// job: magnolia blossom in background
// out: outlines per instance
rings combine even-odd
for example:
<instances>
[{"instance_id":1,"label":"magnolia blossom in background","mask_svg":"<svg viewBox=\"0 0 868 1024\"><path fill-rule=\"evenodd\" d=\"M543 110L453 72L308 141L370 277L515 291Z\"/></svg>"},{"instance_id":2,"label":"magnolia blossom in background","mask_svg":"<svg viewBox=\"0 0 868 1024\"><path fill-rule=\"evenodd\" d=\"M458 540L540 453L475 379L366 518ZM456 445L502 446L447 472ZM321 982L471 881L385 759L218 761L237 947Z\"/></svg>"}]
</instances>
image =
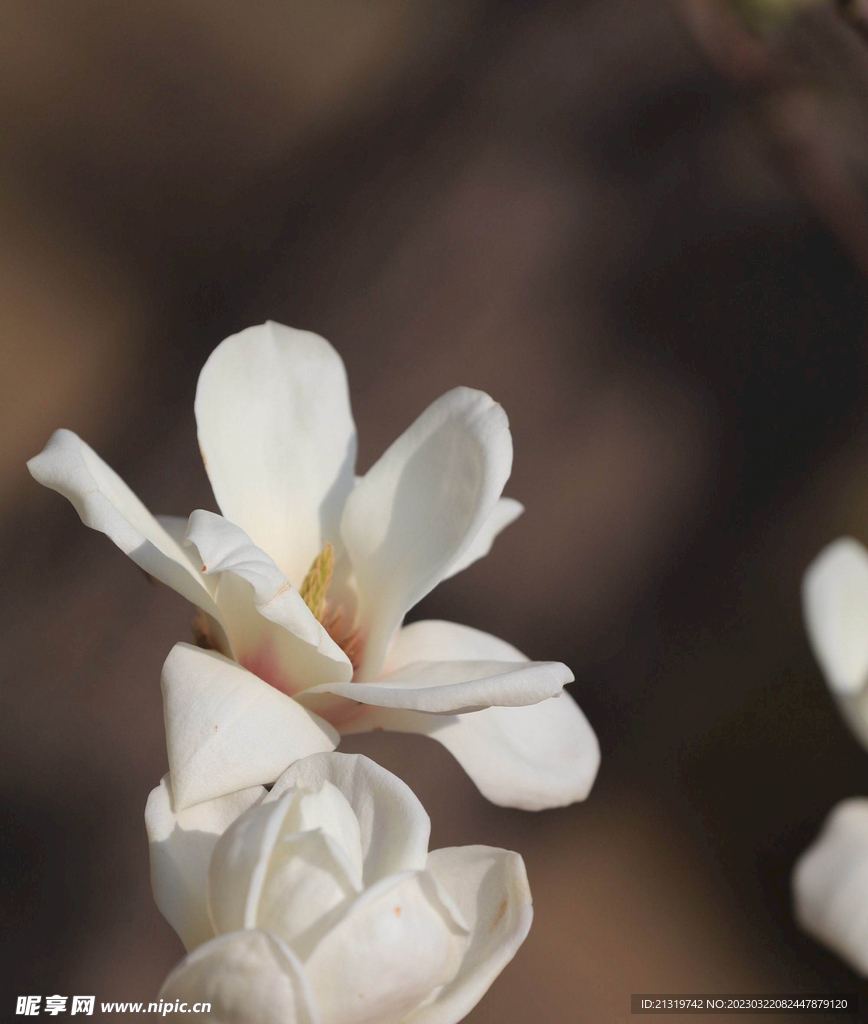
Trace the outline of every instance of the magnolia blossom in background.
<instances>
[{"instance_id":1,"label":"magnolia blossom in background","mask_svg":"<svg viewBox=\"0 0 868 1024\"><path fill-rule=\"evenodd\" d=\"M532 905L523 861L516 853L476 845L428 852L430 822L421 804L401 780L360 755L321 753L297 761L269 791L257 786L177 813L173 806L171 774L151 793L146 810L155 900L184 943L189 954L167 978L160 995L168 1001L211 1002L209 1020L236 1024L453 1024L467 1016L518 949L531 927Z\"/></svg>"},{"instance_id":2,"label":"magnolia blossom in background","mask_svg":"<svg viewBox=\"0 0 868 1024\"><path fill-rule=\"evenodd\" d=\"M803 604L806 627L811 646L843 715L860 742L868 749L868 551L856 540L842 537L823 550L806 572L803 589ZM832 812L814 843L802 856L794 869L793 884L796 914L801 927L839 955L858 971L868 976L868 799L849 799L839 804Z\"/></svg>"},{"instance_id":3,"label":"magnolia blossom in background","mask_svg":"<svg viewBox=\"0 0 868 1024\"><path fill-rule=\"evenodd\" d=\"M830 689L847 723L863 745L868 746L868 550L854 538L840 538L825 548L808 568L803 583L803 609L808 639Z\"/></svg>"},{"instance_id":4,"label":"magnolia blossom in background","mask_svg":"<svg viewBox=\"0 0 868 1024\"><path fill-rule=\"evenodd\" d=\"M796 913L800 927L831 949L857 971L868 977L868 799L849 799L838 804L829 816L818 837L798 861L793 876Z\"/></svg>"},{"instance_id":5,"label":"magnolia blossom in background","mask_svg":"<svg viewBox=\"0 0 868 1024\"><path fill-rule=\"evenodd\" d=\"M203 651L181 644L171 653L163 674L167 736L177 804L181 808L275 778L296 757L336 745L340 734L381 728L431 736L449 748L484 794L495 803L533 809L569 804L588 795L600 760L596 737L576 703L561 690L574 677L562 663L529 661L510 644L466 626L430 620L401 627L405 614L432 589L488 552L497 533L522 513L519 503L500 496L511 471L512 442L504 409L482 392L459 387L434 402L361 478L355 475L356 438L343 362L324 338L271 323L230 336L211 354L199 378L195 406L200 446L221 515L199 510L186 519L154 517L115 473L76 434L60 429L28 467L35 478L69 498L85 524L104 533L150 575L175 589L200 609L197 628Z\"/></svg>"}]
</instances>

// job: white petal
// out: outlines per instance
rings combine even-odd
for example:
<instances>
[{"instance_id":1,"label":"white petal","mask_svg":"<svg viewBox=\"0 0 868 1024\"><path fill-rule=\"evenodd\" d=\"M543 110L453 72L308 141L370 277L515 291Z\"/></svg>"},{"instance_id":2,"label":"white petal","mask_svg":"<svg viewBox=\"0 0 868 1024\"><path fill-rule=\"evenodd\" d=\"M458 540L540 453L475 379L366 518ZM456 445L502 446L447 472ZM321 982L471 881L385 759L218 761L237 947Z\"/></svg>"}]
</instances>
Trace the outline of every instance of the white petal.
<instances>
[{"instance_id":1,"label":"white petal","mask_svg":"<svg viewBox=\"0 0 868 1024\"><path fill-rule=\"evenodd\" d=\"M288 790L281 799L254 808L237 820L218 842L211 860L208 881L209 910L215 930L219 933L245 928L261 928L278 936L298 950L298 942L330 912L358 892L361 886L361 851L356 849L359 865L351 864L351 855L342 845L345 830L341 821L336 834L323 828L303 830L304 825L323 816L302 807L306 803L333 805L326 783L325 792L313 793L298 789ZM334 826L332 807L322 807L326 826ZM337 797L347 803L335 790Z\"/></svg>"},{"instance_id":2,"label":"white petal","mask_svg":"<svg viewBox=\"0 0 868 1024\"><path fill-rule=\"evenodd\" d=\"M507 418L502 408L481 392L459 387L435 401L391 447L356 485L347 500L340 529L353 565L358 589L360 622L367 643L360 678L377 679L389 641L405 613L432 589L463 558L494 509L511 470L512 445Z\"/></svg>"},{"instance_id":3,"label":"white petal","mask_svg":"<svg viewBox=\"0 0 868 1024\"><path fill-rule=\"evenodd\" d=\"M839 694L853 694L863 689L868 679L868 551L858 542L850 538L841 538L824 549L811 564L805 574L803 586L803 604L806 627L811 646L831 688Z\"/></svg>"},{"instance_id":4,"label":"white petal","mask_svg":"<svg viewBox=\"0 0 868 1024\"><path fill-rule=\"evenodd\" d=\"M364 884L369 885L388 875L405 870L419 870L425 866L430 832L430 820L419 800L406 784L394 775L362 755L330 753L312 755L293 764L277 781L266 799L266 804L276 800L289 789L296 786L316 790L325 780L335 785L347 799L359 823L364 866L363 876Z\"/></svg>"},{"instance_id":5,"label":"white petal","mask_svg":"<svg viewBox=\"0 0 868 1024\"><path fill-rule=\"evenodd\" d=\"M386 673L393 674L403 666L422 661L453 660L477 660L511 662L528 662L527 657L510 644L492 635L468 626L441 620L421 620L401 628L397 633L389 649L385 669Z\"/></svg>"},{"instance_id":6,"label":"white petal","mask_svg":"<svg viewBox=\"0 0 868 1024\"><path fill-rule=\"evenodd\" d=\"M171 651L163 667L162 682L168 757L177 810L251 786L273 782L290 763L311 753L335 748L337 737L331 727L290 698L220 654L179 643Z\"/></svg>"},{"instance_id":7,"label":"white petal","mask_svg":"<svg viewBox=\"0 0 868 1024\"><path fill-rule=\"evenodd\" d=\"M217 610L212 598L212 589L195 572L183 550L116 473L81 439L69 430L61 429L54 433L43 451L28 462L28 469L38 482L60 493L72 503L85 525L104 534L147 573L176 591L206 612L217 617Z\"/></svg>"},{"instance_id":8,"label":"white petal","mask_svg":"<svg viewBox=\"0 0 868 1024\"><path fill-rule=\"evenodd\" d=\"M156 519L159 524L182 550L197 577L201 574L202 565L197 551L187 544L188 517L172 515L156 515ZM202 580L203 584L209 587L212 594L216 589L216 581L208 578Z\"/></svg>"},{"instance_id":9,"label":"white petal","mask_svg":"<svg viewBox=\"0 0 868 1024\"><path fill-rule=\"evenodd\" d=\"M250 328L223 341L212 353L199 376L195 405L200 446L216 499L224 515L239 526L272 557L295 586L300 586L309 566L326 542L338 543L340 515L354 479L356 437L343 362L329 343L317 335L272 323Z\"/></svg>"},{"instance_id":10,"label":"white petal","mask_svg":"<svg viewBox=\"0 0 868 1024\"><path fill-rule=\"evenodd\" d=\"M527 707L495 707L463 715L439 716L414 712L385 710L374 714L370 720L360 719L366 729L375 728L426 735L444 745L461 765L485 797L497 805L528 810L539 810L568 805L586 799L593 784L600 762L599 744L591 726L573 698L567 692L558 697Z\"/></svg>"},{"instance_id":11,"label":"white petal","mask_svg":"<svg viewBox=\"0 0 868 1024\"><path fill-rule=\"evenodd\" d=\"M443 744L452 753L485 796L495 804L534 810L566 805L586 798L596 775L600 758L599 746L593 730L571 696L564 692L560 697L525 707L494 707L481 711L448 717L386 709L359 716L342 730L346 732L376 728L427 735ZM442 657L445 652L461 658L487 658L526 663L526 656L503 640L470 627L443 621L423 620L401 628L389 650L386 668L396 673L416 660Z\"/></svg>"},{"instance_id":12,"label":"white petal","mask_svg":"<svg viewBox=\"0 0 868 1024\"><path fill-rule=\"evenodd\" d=\"M300 787L297 791L298 795L294 802L291 820L293 830L298 833L317 830L328 836L340 850L355 888L361 888L364 868L360 826L352 807L347 799L335 785L324 779L316 791Z\"/></svg>"},{"instance_id":13,"label":"white petal","mask_svg":"<svg viewBox=\"0 0 868 1024\"><path fill-rule=\"evenodd\" d=\"M263 889L257 916L258 926L290 943L299 955L305 955L331 922L331 912L343 905L361 890L354 886L339 847L329 836L319 830L291 836L276 849Z\"/></svg>"},{"instance_id":14,"label":"white petal","mask_svg":"<svg viewBox=\"0 0 868 1024\"><path fill-rule=\"evenodd\" d=\"M525 507L513 498L500 498L488 518L483 524L479 532L461 557L452 564L443 579L449 579L489 553L498 534L522 515Z\"/></svg>"},{"instance_id":15,"label":"white petal","mask_svg":"<svg viewBox=\"0 0 868 1024\"><path fill-rule=\"evenodd\" d=\"M176 931L188 951L212 938L215 934L207 912L207 880L208 868L215 845L222 834L239 816L262 800L266 791L260 786L247 789L177 812L173 808L170 776L166 775L148 797L145 812L145 822L149 845L152 889L157 907Z\"/></svg>"},{"instance_id":16,"label":"white petal","mask_svg":"<svg viewBox=\"0 0 868 1024\"><path fill-rule=\"evenodd\" d=\"M217 601L236 660L249 670L290 695L317 683L351 678L352 666L344 653L314 616L299 593L266 553L254 545L244 531L219 515L198 509L190 517L186 540L200 551L202 574L218 578Z\"/></svg>"},{"instance_id":17,"label":"white petal","mask_svg":"<svg viewBox=\"0 0 868 1024\"><path fill-rule=\"evenodd\" d=\"M305 962L305 971L316 994L323 1024L397 1024L455 972L452 953L457 930L438 902L434 888L423 872L388 877L364 892L349 908L338 923L328 930Z\"/></svg>"},{"instance_id":18,"label":"white petal","mask_svg":"<svg viewBox=\"0 0 868 1024\"><path fill-rule=\"evenodd\" d=\"M533 917L531 896L522 859L518 854L482 846L443 849L431 852L427 869L452 897L471 928L471 936L465 942L464 957L457 975L438 994L433 1003L407 1015L404 1024L454 1024L462 1019L473 1009L517 951L528 933Z\"/></svg>"},{"instance_id":19,"label":"white petal","mask_svg":"<svg viewBox=\"0 0 868 1024\"><path fill-rule=\"evenodd\" d=\"M320 1024L303 968L294 953L281 941L261 931L245 930L217 937L188 955L167 978L159 995L167 1003L186 1002L191 1006L199 1002L211 1003L210 1013L196 1013L196 1019L219 1024Z\"/></svg>"},{"instance_id":20,"label":"white petal","mask_svg":"<svg viewBox=\"0 0 868 1024\"><path fill-rule=\"evenodd\" d=\"M798 861L793 874L793 886L797 919L804 930L833 950L863 975L868 975L868 799L852 799L839 804L829 817L817 839Z\"/></svg>"},{"instance_id":21,"label":"white petal","mask_svg":"<svg viewBox=\"0 0 868 1024\"><path fill-rule=\"evenodd\" d=\"M573 681L573 675L564 664L551 662L442 661L428 661L411 664L396 670L395 676L373 683L330 683L321 685L304 692L300 697L313 711L317 709L316 697L320 694L332 694L363 704L441 714L465 713L494 706L517 707L537 703L560 694L565 684Z\"/></svg>"}]
</instances>

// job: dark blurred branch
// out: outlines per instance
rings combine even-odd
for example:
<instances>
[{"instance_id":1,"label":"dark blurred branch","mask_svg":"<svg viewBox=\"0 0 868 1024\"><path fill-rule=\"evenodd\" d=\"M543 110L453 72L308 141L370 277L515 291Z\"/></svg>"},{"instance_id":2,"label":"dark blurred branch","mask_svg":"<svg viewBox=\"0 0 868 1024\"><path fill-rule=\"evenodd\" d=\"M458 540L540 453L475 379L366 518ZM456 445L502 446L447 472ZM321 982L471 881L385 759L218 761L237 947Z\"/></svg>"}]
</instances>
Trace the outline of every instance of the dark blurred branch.
<instances>
[{"instance_id":1,"label":"dark blurred branch","mask_svg":"<svg viewBox=\"0 0 868 1024\"><path fill-rule=\"evenodd\" d=\"M766 34L756 32L727 0L679 0L692 34L720 73L738 89L752 110L761 140L778 169L802 195L851 254L864 274L868 277L868 44L868 0L852 0L848 3L818 3L801 10Z\"/></svg>"},{"instance_id":2,"label":"dark blurred branch","mask_svg":"<svg viewBox=\"0 0 868 1024\"><path fill-rule=\"evenodd\" d=\"M839 5L844 15L864 38L868 41L868 0L839 0Z\"/></svg>"}]
</instances>

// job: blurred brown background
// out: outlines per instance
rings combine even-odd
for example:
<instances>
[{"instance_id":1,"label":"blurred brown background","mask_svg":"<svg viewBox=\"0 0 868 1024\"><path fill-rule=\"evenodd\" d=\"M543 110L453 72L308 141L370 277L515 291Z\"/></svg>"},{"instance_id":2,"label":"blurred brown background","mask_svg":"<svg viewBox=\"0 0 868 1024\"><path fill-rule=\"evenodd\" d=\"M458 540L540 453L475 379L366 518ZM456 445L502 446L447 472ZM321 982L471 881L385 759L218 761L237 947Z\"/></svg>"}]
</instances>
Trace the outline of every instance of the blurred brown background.
<instances>
[{"instance_id":1,"label":"blurred brown background","mask_svg":"<svg viewBox=\"0 0 868 1024\"><path fill-rule=\"evenodd\" d=\"M868 987L794 927L789 900L789 868L837 799L868 792L868 759L841 725L805 643L799 615L799 576L818 547L846 530L868 542L867 289L854 250L778 142L769 95L743 86L682 6L662 0L324 0L320 2L193 0L110 6L91 0L3 0L0 4L0 219L2 610L3 961L12 995L94 993L98 1000L149 1000L182 950L151 902L142 814L146 796L165 770L158 671L174 640L187 638L191 610L171 592L152 587L105 539L83 528L67 502L32 483L23 466L58 425L78 430L158 513L214 506L197 453L192 401L198 368L220 338L267 317L318 331L335 343L348 365L364 469L429 402L457 383L483 388L504 404L512 422L517 456L508 492L528 507L487 559L436 591L414 614L463 621L506 638L534 657L564 659L576 672L574 692L601 738L603 769L587 804L535 815L489 807L439 745L380 734L351 743L407 778L432 813L434 846L478 841L518 849L528 862L537 920L520 954L468 1020L560 1024L628 1020L631 992L862 992ZM842 75L855 109L843 112L832 169L863 167L860 59L827 14L806 28L808 91Z\"/></svg>"}]
</instances>

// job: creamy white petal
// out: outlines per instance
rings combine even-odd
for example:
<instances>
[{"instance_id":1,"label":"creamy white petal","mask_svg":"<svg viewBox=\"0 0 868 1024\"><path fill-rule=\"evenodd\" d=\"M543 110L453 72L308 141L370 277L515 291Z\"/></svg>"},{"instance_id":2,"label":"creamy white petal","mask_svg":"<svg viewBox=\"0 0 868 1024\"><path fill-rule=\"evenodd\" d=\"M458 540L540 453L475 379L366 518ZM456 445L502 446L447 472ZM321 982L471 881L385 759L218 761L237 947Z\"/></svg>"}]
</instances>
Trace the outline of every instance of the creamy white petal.
<instances>
[{"instance_id":1,"label":"creamy white petal","mask_svg":"<svg viewBox=\"0 0 868 1024\"><path fill-rule=\"evenodd\" d=\"M351 679L352 667L347 657L312 613L299 593L266 553L256 546L239 527L220 516L203 510L196 510L190 517L186 540L197 549L201 557L200 569L203 574L219 579L216 597L235 658L245 667L289 695L320 682Z\"/></svg>"},{"instance_id":2,"label":"creamy white petal","mask_svg":"<svg viewBox=\"0 0 868 1024\"><path fill-rule=\"evenodd\" d=\"M361 886L361 869L351 863L351 854L341 845L346 831L344 822L335 823L330 809L323 806L324 815L318 815L332 832L321 827L303 832L298 826L312 815L301 806L304 802L333 803L329 796L293 788L276 801L255 808L237 820L218 842L211 860L208 881L208 904L215 931L221 934L241 928L263 928L298 948L297 943L335 907L357 894ZM344 798L335 790L336 796L346 804Z\"/></svg>"},{"instance_id":3,"label":"creamy white petal","mask_svg":"<svg viewBox=\"0 0 868 1024\"><path fill-rule=\"evenodd\" d=\"M219 838L238 817L262 800L266 792L261 786L246 789L176 812L173 806L170 776L166 775L148 797L145 812L145 822L149 845L152 888L157 907L178 934L188 951L212 938L215 934L207 912L207 875L212 854Z\"/></svg>"},{"instance_id":4,"label":"creamy white petal","mask_svg":"<svg viewBox=\"0 0 868 1024\"><path fill-rule=\"evenodd\" d=\"M325 934L305 962L305 971L316 994L322 1024L396 1024L455 973L453 949L458 931L438 901L436 892L423 873L404 873L384 879L364 892Z\"/></svg>"},{"instance_id":5,"label":"creamy white petal","mask_svg":"<svg viewBox=\"0 0 868 1024\"><path fill-rule=\"evenodd\" d=\"M517 854L488 847L476 846L443 849L431 852L427 869L452 897L471 929L470 937L462 942L463 958L457 975L441 989L434 1002L407 1015L403 1024L456 1024L473 1009L518 950L528 933L533 915L531 895L522 858Z\"/></svg>"},{"instance_id":6,"label":"creamy white petal","mask_svg":"<svg viewBox=\"0 0 868 1024\"><path fill-rule=\"evenodd\" d=\"M528 662L528 658L512 645L492 635L465 625L439 620L421 620L401 628L397 633L389 649L385 669L385 674L394 674L403 666L422 661L452 660L473 661Z\"/></svg>"},{"instance_id":7,"label":"creamy white petal","mask_svg":"<svg viewBox=\"0 0 868 1024\"><path fill-rule=\"evenodd\" d=\"M825 548L811 564L805 574L803 585L803 605L806 628L812 648L830 686L836 693L852 695L863 689L868 681L868 551L857 541L851 538L840 538Z\"/></svg>"},{"instance_id":8,"label":"creamy white petal","mask_svg":"<svg viewBox=\"0 0 868 1024\"><path fill-rule=\"evenodd\" d=\"M342 360L329 343L317 335L271 322L242 331L222 342L210 356L199 376L195 405L200 446L216 499L224 515L242 529L268 553L297 588L325 541L339 542L338 526L347 494L353 486L357 436L351 413L346 375Z\"/></svg>"},{"instance_id":9,"label":"creamy white petal","mask_svg":"<svg viewBox=\"0 0 868 1024\"><path fill-rule=\"evenodd\" d=\"M868 975L868 799L852 799L839 804L828 818L819 836L797 862L793 875L793 886L796 916L801 927L815 938L829 947L863 975Z\"/></svg>"},{"instance_id":10,"label":"creamy white petal","mask_svg":"<svg viewBox=\"0 0 868 1024\"><path fill-rule=\"evenodd\" d=\"M325 780L335 785L348 801L358 821L363 858L363 879L366 886L396 872L421 869L425 866L430 832L430 820L419 800L406 784L394 775L362 755L332 753L312 755L294 763L277 781L266 799L266 804L276 800L295 785L316 791Z\"/></svg>"},{"instance_id":11,"label":"creamy white petal","mask_svg":"<svg viewBox=\"0 0 868 1024\"><path fill-rule=\"evenodd\" d=\"M411 664L396 670L395 676L374 683L328 683L310 689L299 696L312 710L317 710L316 697L321 694L332 694L363 704L441 714L465 713L494 706L515 707L537 703L560 694L564 685L575 678L563 663L547 662L450 661L430 661Z\"/></svg>"},{"instance_id":12,"label":"creamy white petal","mask_svg":"<svg viewBox=\"0 0 868 1024\"><path fill-rule=\"evenodd\" d=\"M353 565L358 590L360 623L367 640L360 678L377 679L389 642L405 613L433 588L465 554L492 513L511 470L512 444L506 415L501 407L484 393L459 387L434 402L357 483L348 498L341 523L341 532Z\"/></svg>"},{"instance_id":13,"label":"creamy white petal","mask_svg":"<svg viewBox=\"0 0 868 1024\"><path fill-rule=\"evenodd\" d=\"M495 707L463 715L439 716L396 710L377 710L349 721L342 732L366 731L375 728L427 735L443 744L452 753L485 796L495 804L533 810L566 805L586 798L595 778L600 758L599 745L591 726L570 695L564 692L560 697L525 707ZM526 663L525 656L505 641L470 627L439 620L423 620L400 629L388 652L387 668L396 674L417 659L434 659L447 652L461 658L488 658Z\"/></svg>"},{"instance_id":14,"label":"creamy white petal","mask_svg":"<svg viewBox=\"0 0 868 1024\"><path fill-rule=\"evenodd\" d=\"M339 738L330 726L289 697L220 654L179 643L171 651L163 667L162 682L167 749L176 809L182 809L250 786L273 782L291 762L314 752L333 749Z\"/></svg>"},{"instance_id":15,"label":"creamy white petal","mask_svg":"<svg viewBox=\"0 0 868 1024\"><path fill-rule=\"evenodd\" d=\"M474 539L460 558L451 565L443 579L449 579L489 553L498 534L521 516L524 511L524 506L514 499L501 497Z\"/></svg>"},{"instance_id":16,"label":"creamy white petal","mask_svg":"<svg viewBox=\"0 0 868 1024\"><path fill-rule=\"evenodd\" d=\"M209 614L218 617L217 608L212 599L213 587L196 573L183 550L119 476L80 438L69 430L61 429L54 433L43 451L27 463L29 471L38 482L60 493L72 503L85 525L104 534L147 573L176 591Z\"/></svg>"},{"instance_id":17,"label":"creamy white petal","mask_svg":"<svg viewBox=\"0 0 868 1024\"><path fill-rule=\"evenodd\" d=\"M569 805L587 798L595 779L600 761L599 745L594 732L580 708L567 692L558 697L525 707L494 707L467 714L449 716L388 709L376 710L372 716L358 719L358 726L345 731L367 731L374 728L425 735L443 744L460 764L485 797L497 805L528 810L539 810Z\"/></svg>"},{"instance_id":18,"label":"creamy white petal","mask_svg":"<svg viewBox=\"0 0 868 1024\"><path fill-rule=\"evenodd\" d=\"M217 937L189 954L169 975L159 994L166 1002L211 1003L211 1012L195 1014L196 1019L219 1024L321 1024L303 968L295 954L280 940L261 931L244 930Z\"/></svg>"},{"instance_id":19,"label":"creamy white petal","mask_svg":"<svg viewBox=\"0 0 868 1024\"><path fill-rule=\"evenodd\" d=\"M254 808L254 813L245 814L220 839L212 856L208 874L208 902L210 916L216 932L225 933L245 928L255 927L259 901L270 856L280 836L293 793L278 802Z\"/></svg>"}]
</instances>

